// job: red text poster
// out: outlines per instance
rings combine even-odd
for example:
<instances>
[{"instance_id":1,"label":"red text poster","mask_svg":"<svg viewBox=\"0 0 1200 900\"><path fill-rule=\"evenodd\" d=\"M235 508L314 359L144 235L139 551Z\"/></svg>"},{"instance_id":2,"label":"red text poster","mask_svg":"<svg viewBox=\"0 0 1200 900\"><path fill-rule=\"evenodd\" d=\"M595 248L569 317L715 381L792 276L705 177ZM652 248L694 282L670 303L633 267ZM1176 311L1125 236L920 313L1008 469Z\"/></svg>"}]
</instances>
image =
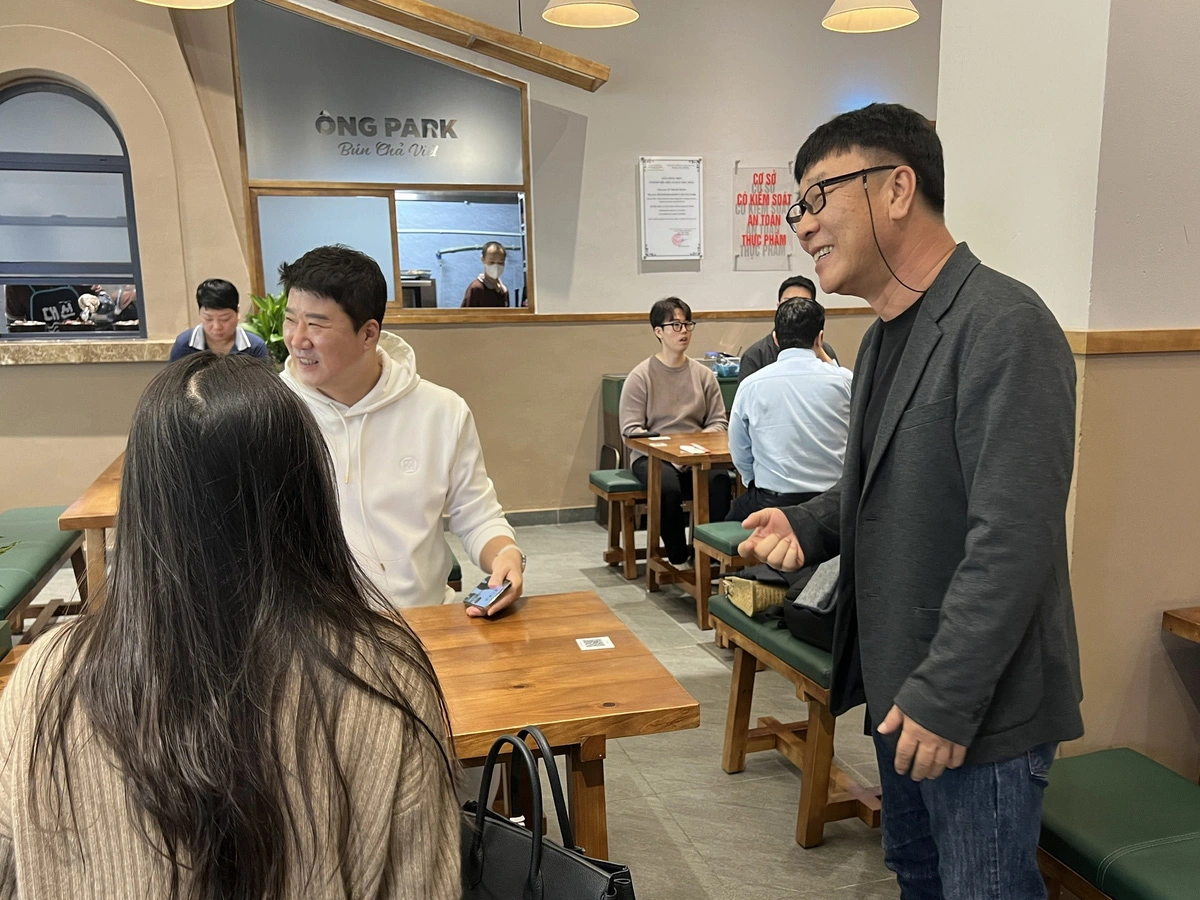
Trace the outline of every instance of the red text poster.
<instances>
[{"instance_id":1,"label":"red text poster","mask_svg":"<svg viewBox=\"0 0 1200 900\"><path fill-rule=\"evenodd\" d=\"M790 170L785 167L750 167L737 163L735 167L733 183L734 199L733 233L735 270L787 270L790 266L788 256L791 251L791 234L784 217L794 201L794 188Z\"/></svg>"}]
</instances>

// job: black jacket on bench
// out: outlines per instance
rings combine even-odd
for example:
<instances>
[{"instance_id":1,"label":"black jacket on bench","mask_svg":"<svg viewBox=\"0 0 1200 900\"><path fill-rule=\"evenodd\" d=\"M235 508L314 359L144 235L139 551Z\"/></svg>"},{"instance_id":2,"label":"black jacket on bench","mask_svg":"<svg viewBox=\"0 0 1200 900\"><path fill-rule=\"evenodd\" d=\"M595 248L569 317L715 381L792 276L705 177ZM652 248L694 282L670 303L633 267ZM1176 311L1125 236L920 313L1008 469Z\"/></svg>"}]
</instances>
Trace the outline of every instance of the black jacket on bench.
<instances>
[{"instance_id":1,"label":"black jacket on bench","mask_svg":"<svg viewBox=\"0 0 1200 900\"><path fill-rule=\"evenodd\" d=\"M1076 373L1072 353L1055 318L1032 289L981 264L961 243L924 296L884 408L870 460L861 461L863 419L882 334L878 320L867 331L857 358L844 474L836 486L805 504L785 510L810 565L841 553L831 705L836 715L866 700L870 721L879 724L893 704L934 733L968 747L967 765L1007 760L1039 744L1075 739L1083 734L1078 649L1068 572L1065 513L1074 459Z\"/></svg>"}]
</instances>

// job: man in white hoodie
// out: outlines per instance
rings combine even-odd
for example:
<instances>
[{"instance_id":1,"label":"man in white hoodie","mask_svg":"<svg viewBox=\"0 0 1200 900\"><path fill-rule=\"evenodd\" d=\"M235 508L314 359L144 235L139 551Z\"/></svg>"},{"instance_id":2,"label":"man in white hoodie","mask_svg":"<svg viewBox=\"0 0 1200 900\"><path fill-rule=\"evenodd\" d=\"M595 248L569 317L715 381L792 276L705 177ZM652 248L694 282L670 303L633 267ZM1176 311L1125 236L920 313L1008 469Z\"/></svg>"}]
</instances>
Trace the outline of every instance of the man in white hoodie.
<instances>
[{"instance_id":1,"label":"man in white hoodie","mask_svg":"<svg viewBox=\"0 0 1200 900\"><path fill-rule=\"evenodd\" d=\"M508 579L513 585L486 613L492 615L520 597L525 560L487 474L473 418L464 400L452 391L422 380L415 370L415 353L402 339L381 329L387 298L386 282L377 263L364 253L340 245L315 248L279 271L288 299L282 336L290 354L282 378L306 403L319 424L335 464L343 529L361 567L397 608L439 604L449 599L446 583L451 564L441 519L448 514L450 529L460 537L472 561L490 575L493 587ZM467 614L483 615L483 611L468 606Z\"/></svg>"}]
</instances>

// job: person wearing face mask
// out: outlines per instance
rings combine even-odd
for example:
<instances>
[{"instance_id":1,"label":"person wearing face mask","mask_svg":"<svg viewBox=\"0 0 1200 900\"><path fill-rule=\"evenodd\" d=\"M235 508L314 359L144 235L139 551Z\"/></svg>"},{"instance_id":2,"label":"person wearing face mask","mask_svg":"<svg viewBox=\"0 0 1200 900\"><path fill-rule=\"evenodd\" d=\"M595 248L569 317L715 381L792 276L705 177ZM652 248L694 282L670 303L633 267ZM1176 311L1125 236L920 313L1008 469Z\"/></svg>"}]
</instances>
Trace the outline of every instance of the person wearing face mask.
<instances>
[{"instance_id":1,"label":"person wearing face mask","mask_svg":"<svg viewBox=\"0 0 1200 900\"><path fill-rule=\"evenodd\" d=\"M471 282L464 293L462 308L504 308L510 305L508 290L500 279L505 267L506 251L499 242L491 241L484 246L481 258L484 268L484 272Z\"/></svg>"}]
</instances>

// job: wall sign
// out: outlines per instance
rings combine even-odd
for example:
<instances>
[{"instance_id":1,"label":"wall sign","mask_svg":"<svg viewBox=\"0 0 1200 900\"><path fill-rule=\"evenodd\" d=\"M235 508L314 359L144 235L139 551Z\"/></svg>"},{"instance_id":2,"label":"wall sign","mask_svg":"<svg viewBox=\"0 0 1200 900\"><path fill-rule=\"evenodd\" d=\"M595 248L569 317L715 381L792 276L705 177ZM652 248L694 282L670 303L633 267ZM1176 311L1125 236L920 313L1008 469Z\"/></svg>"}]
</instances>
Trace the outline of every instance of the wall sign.
<instances>
[{"instance_id":1,"label":"wall sign","mask_svg":"<svg viewBox=\"0 0 1200 900\"><path fill-rule=\"evenodd\" d=\"M520 88L255 0L240 0L234 7L249 178L256 180L421 184L481 184L514 185L524 184L523 98Z\"/></svg>"},{"instance_id":2,"label":"wall sign","mask_svg":"<svg viewBox=\"0 0 1200 900\"><path fill-rule=\"evenodd\" d=\"M641 214L642 220L642 260L699 259L703 257L702 225L703 212L702 195L702 157L647 157L640 157Z\"/></svg>"},{"instance_id":3,"label":"wall sign","mask_svg":"<svg viewBox=\"0 0 1200 900\"><path fill-rule=\"evenodd\" d=\"M734 168L733 241L734 269L740 271L786 270L790 267L789 256L792 247L790 229L784 218L794 199L791 171L786 167L747 167L738 162Z\"/></svg>"}]
</instances>

